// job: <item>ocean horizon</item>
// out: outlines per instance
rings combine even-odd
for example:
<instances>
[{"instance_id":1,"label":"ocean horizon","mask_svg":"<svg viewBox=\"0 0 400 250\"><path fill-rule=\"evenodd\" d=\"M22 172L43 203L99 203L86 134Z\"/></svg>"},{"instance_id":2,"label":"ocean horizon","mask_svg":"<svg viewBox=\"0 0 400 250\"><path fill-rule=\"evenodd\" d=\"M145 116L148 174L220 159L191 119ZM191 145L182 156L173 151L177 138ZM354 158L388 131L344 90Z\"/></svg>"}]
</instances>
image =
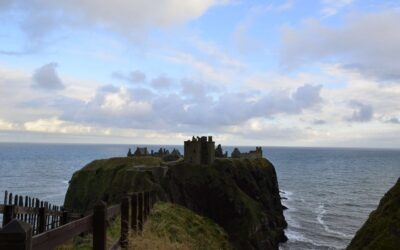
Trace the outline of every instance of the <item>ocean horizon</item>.
<instances>
[{"instance_id":1,"label":"ocean horizon","mask_svg":"<svg viewBox=\"0 0 400 250\"><path fill-rule=\"evenodd\" d=\"M263 146L263 155L274 164L277 173L283 204L288 208L284 213L289 226L285 231L289 241L280 245L280 249L344 249L372 211L376 208L383 195L396 181L400 174L400 149L345 148L287 147L273 147ZM6 190L15 194L32 196L56 205L62 205L68 185L73 173L92 161L98 159L126 156L129 147L133 149L137 146L147 146L149 150L158 150L161 146L170 149L176 148L183 153L183 145L87 144L35 143L0 143L0 168L2 172L0 180L1 201ZM247 151L255 148L250 146L237 146L242 151ZM232 152L234 146L223 146L224 151Z\"/></svg>"}]
</instances>

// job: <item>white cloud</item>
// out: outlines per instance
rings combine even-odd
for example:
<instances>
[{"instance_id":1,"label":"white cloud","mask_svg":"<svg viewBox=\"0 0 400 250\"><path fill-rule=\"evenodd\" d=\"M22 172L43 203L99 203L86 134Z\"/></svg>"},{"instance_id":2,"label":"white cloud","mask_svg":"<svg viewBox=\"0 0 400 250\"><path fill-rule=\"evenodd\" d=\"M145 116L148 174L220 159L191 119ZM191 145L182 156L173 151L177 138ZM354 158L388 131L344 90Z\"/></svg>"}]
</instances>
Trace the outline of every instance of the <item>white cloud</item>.
<instances>
[{"instance_id":1,"label":"white cloud","mask_svg":"<svg viewBox=\"0 0 400 250\"><path fill-rule=\"evenodd\" d=\"M63 121L55 117L51 117L53 118L45 119L37 119L39 120L25 122L24 125L23 125L26 131L40 132L53 133L61 133L66 134L64 133L73 134L88 134L92 132L92 131L91 127L78 124L74 124L69 122Z\"/></svg>"},{"instance_id":2,"label":"white cloud","mask_svg":"<svg viewBox=\"0 0 400 250\"><path fill-rule=\"evenodd\" d=\"M323 7L321 11L322 14L326 17L335 15L342 9L347 6L352 4L355 1L353 0L322 0L322 3Z\"/></svg>"},{"instance_id":3,"label":"white cloud","mask_svg":"<svg viewBox=\"0 0 400 250\"><path fill-rule=\"evenodd\" d=\"M0 119L0 130L11 130L15 129L16 126L13 124L7 121Z\"/></svg>"}]
</instances>

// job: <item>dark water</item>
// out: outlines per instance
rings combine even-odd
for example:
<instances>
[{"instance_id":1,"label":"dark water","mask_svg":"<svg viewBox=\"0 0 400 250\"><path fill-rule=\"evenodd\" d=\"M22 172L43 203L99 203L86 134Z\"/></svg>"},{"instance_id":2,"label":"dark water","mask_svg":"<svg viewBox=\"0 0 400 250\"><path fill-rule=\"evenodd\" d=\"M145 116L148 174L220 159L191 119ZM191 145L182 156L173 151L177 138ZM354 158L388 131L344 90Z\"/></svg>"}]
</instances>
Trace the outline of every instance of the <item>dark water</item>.
<instances>
[{"instance_id":1,"label":"dark water","mask_svg":"<svg viewBox=\"0 0 400 250\"><path fill-rule=\"evenodd\" d=\"M277 171L280 187L287 199L282 202L290 209L284 213L290 227L285 231L289 239L288 243L282 244L281 249L343 249L349 242L356 231L366 219L371 211L375 209L381 197L395 182L400 175L400 150L336 149L288 148L274 148L264 147L264 156L271 160L275 166ZM62 204L68 186L68 182L74 172L94 159L107 158L115 156L125 156L128 149L128 145L77 145L55 144L18 144L0 143L0 191L8 190L17 194L33 196L50 202L54 204ZM148 146L148 148L156 150L160 146ZM4 194L0 194L1 204ZM251 148L241 147L244 151ZM182 151L182 146L177 146L178 149ZM224 149L231 151L232 147Z\"/></svg>"}]
</instances>

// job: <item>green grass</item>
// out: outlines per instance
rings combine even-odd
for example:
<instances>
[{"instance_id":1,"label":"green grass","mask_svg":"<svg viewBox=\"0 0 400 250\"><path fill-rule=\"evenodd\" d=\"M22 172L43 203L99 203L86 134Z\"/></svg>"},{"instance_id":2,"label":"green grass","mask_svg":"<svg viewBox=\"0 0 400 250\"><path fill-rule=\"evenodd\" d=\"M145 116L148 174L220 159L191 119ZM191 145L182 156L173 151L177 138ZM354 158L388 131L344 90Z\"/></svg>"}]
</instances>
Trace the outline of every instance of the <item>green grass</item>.
<instances>
[{"instance_id":1,"label":"green grass","mask_svg":"<svg viewBox=\"0 0 400 250\"><path fill-rule=\"evenodd\" d=\"M86 234L83 236L79 236L55 248L57 250L91 250L92 248L92 238L93 240L92 234ZM107 229L107 249L109 249L115 241L119 239L120 235L120 217L116 217L114 221L112 221Z\"/></svg>"},{"instance_id":2,"label":"green grass","mask_svg":"<svg viewBox=\"0 0 400 250\"><path fill-rule=\"evenodd\" d=\"M148 221L145 225L144 229L143 236L135 236L131 238L131 245L132 249L183 249L208 250L231 249L227 236L223 229L214 222L195 213L190 210L178 205L169 203L158 202L153 209Z\"/></svg>"},{"instance_id":3,"label":"green grass","mask_svg":"<svg viewBox=\"0 0 400 250\"><path fill-rule=\"evenodd\" d=\"M101 160L95 160L80 170L74 173L67 191L64 206L67 209L74 212L83 213L90 211L98 200L102 200L111 205L119 202L125 193L151 189L156 185L152 178L152 174L145 171L136 171L135 166L146 166L150 167L160 165L160 159L156 157L135 157L131 158L125 157L120 158L113 158Z\"/></svg>"}]
</instances>

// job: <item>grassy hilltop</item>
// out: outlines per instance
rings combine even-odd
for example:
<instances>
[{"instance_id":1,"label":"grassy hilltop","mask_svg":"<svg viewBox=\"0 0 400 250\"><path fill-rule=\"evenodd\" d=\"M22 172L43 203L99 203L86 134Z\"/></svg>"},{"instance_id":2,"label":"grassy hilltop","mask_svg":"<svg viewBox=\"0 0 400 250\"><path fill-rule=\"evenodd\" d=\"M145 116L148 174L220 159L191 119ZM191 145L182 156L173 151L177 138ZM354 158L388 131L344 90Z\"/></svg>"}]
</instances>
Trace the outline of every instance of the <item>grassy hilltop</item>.
<instances>
[{"instance_id":1,"label":"grassy hilltop","mask_svg":"<svg viewBox=\"0 0 400 250\"><path fill-rule=\"evenodd\" d=\"M72 177L65 201L65 208L82 212L89 211L99 198L110 204L119 202L124 193L150 189L158 189L158 195L162 200L180 205L203 217L208 218L221 227L227 233L229 241L235 249L278 249L278 244L286 239L283 230L286 226L281 205L276 174L273 165L266 159L247 160L243 159L218 159L210 166L191 165L184 162L178 162L169 166L166 175L156 169L161 165L160 159L155 157L144 157L130 158L125 157L94 161L75 173ZM185 224L176 225L175 230L182 233L192 230ZM183 210L177 209L178 217L183 216ZM211 247L203 249L220 249ZM206 231L212 229L205 227Z\"/></svg>"}]
</instances>

